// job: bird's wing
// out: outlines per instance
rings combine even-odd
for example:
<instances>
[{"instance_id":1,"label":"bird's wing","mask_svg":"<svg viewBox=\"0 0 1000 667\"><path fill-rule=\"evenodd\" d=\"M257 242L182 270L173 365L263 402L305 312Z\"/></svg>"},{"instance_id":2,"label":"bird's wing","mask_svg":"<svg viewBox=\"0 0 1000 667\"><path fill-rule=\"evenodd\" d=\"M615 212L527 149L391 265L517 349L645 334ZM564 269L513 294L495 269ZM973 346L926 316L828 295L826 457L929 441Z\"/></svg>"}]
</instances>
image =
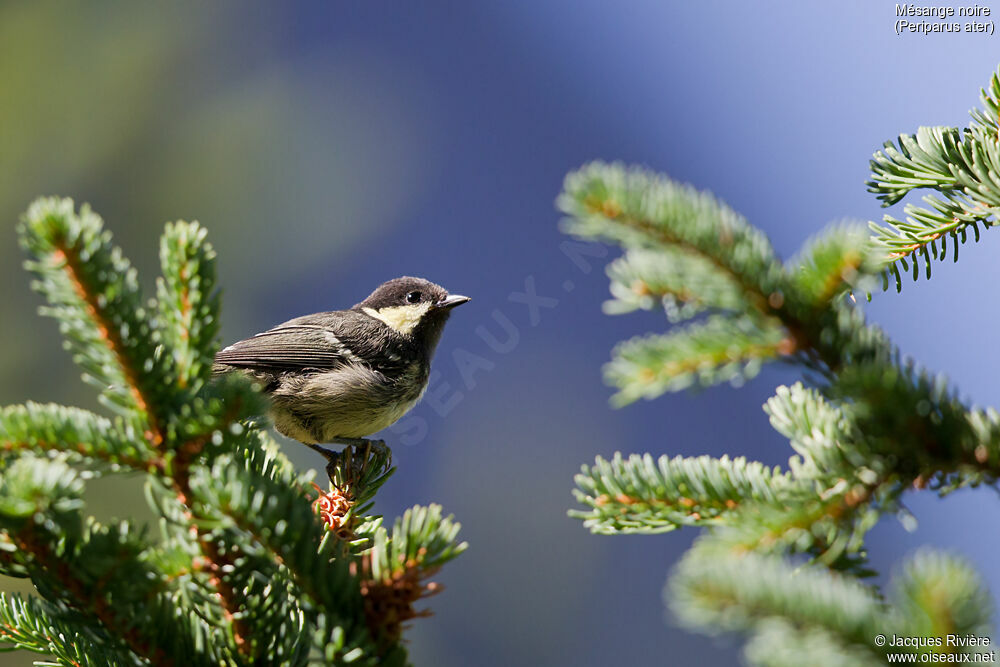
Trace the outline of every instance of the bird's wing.
<instances>
[{"instance_id":1,"label":"bird's wing","mask_svg":"<svg viewBox=\"0 0 1000 667\"><path fill-rule=\"evenodd\" d=\"M294 320L222 349L216 356L215 362L225 366L250 369L274 373L306 369L334 369L351 362L355 357L346 344L329 328L319 325L298 323Z\"/></svg>"}]
</instances>

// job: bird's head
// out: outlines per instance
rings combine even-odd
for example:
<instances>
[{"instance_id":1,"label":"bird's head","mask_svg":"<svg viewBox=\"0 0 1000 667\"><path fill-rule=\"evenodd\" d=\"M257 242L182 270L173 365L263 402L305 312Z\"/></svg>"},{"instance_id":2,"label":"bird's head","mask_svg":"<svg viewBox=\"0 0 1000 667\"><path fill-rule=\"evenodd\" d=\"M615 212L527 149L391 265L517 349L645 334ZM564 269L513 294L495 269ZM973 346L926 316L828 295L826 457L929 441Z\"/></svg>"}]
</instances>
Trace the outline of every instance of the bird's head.
<instances>
[{"instance_id":1,"label":"bird's head","mask_svg":"<svg viewBox=\"0 0 1000 667\"><path fill-rule=\"evenodd\" d=\"M423 339L431 352L436 345L442 330L453 308L469 301L470 297L450 294L441 286L421 278L413 277L402 277L385 282L354 308L384 323L397 333L405 336Z\"/></svg>"}]
</instances>

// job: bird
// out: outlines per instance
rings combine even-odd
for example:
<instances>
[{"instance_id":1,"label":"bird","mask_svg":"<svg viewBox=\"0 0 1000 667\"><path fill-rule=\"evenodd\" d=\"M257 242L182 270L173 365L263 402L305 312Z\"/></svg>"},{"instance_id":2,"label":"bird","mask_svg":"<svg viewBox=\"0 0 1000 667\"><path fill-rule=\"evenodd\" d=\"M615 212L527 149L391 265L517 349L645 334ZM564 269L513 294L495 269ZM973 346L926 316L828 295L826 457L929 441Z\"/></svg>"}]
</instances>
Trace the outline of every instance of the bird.
<instances>
[{"instance_id":1,"label":"bird","mask_svg":"<svg viewBox=\"0 0 1000 667\"><path fill-rule=\"evenodd\" d=\"M406 276L383 282L369 296L349 309L315 313L298 317L226 347L214 356L213 377L235 372L249 376L270 398L270 417L277 431L318 451L328 459L328 473L340 455L319 445L328 444L355 446L373 445L385 450L384 441L364 439L396 422L420 400L427 388L431 362L446 323L453 309L471 300L466 296L450 293L442 287L423 278Z\"/></svg>"}]
</instances>

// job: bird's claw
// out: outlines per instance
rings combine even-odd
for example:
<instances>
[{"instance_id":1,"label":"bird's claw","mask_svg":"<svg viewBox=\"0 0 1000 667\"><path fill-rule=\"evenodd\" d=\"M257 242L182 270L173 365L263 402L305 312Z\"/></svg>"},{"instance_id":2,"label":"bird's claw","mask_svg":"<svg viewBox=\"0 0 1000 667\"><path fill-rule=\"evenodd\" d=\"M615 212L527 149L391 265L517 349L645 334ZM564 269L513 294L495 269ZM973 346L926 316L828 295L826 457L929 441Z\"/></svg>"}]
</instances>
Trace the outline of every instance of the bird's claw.
<instances>
[{"instance_id":1,"label":"bird's claw","mask_svg":"<svg viewBox=\"0 0 1000 667\"><path fill-rule=\"evenodd\" d=\"M335 452L315 444L308 445L313 449L323 455L327 459L326 472L332 481L338 472L345 473L352 477L357 477L366 463L375 455L384 459L386 468L391 467L392 459L392 451L386 444L384 440L373 440L361 438L343 438L334 441L330 444L343 444L347 446L340 452Z\"/></svg>"},{"instance_id":2,"label":"bird's claw","mask_svg":"<svg viewBox=\"0 0 1000 667\"><path fill-rule=\"evenodd\" d=\"M366 457L367 459L370 451L384 458L385 460L385 467L387 468L391 467L392 461L392 450L386 444L384 440L369 440L366 449Z\"/></svg>"}]
</instances>

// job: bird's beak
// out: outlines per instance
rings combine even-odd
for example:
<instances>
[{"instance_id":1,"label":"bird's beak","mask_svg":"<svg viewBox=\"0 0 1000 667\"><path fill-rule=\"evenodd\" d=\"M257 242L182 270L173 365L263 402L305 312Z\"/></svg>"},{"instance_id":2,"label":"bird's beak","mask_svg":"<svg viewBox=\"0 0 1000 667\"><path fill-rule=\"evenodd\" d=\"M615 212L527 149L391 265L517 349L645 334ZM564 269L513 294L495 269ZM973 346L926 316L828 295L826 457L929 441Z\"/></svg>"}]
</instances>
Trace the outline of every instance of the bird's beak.
<instances>
[{"instance_id":1,"label":"bird's beak","mask_svg":"<svg viewBox=\"0 0 1000 667\"><path fill-rule=\"evenodd\" d=\"M471 300L471 298L463 295L449 295L443 300L435 304L435 308L442 309L450 309L465 303Z\"/></svg>"}]
</instances>

